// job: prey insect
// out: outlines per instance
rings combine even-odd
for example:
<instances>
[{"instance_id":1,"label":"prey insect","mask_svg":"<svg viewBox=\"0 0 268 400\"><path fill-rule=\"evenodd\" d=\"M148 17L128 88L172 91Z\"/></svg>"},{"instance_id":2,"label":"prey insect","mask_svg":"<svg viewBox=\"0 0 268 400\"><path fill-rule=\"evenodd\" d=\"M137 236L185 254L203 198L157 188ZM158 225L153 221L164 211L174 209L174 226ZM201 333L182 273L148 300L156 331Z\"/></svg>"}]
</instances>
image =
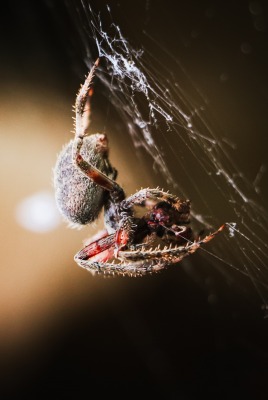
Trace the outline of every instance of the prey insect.
<instances>
[{"instance_id":1,"label":"prey insect","mask_svg":"<svg viewBox=\"0 0 268 400\"><path fill-rule=\"evenodd\" d=\"M75 255L74 260L80 266L94 273L114 273L132 275L141 275L152 272L156 272L182 260L186 256L192 254L211 239L224 228L224 224L216 231L202 238L195 237L190 226L190 201L181 199L159 188L150 188L142 189L128 197L116 182L117 172L110 162L108 155L108 141L106 135L101 133L89 134L88 130L90 123L90 98L92 94L92 83L99 60L97 60L86 78L77 95L75 106L75 137L68 144L64 146L58 157L54 171L54 182L57 205L61 213L68 222L78 226L90 224L98 218L100 212L104 207L104 218L105 230ZM136 217L135 206L143 207L145 211L141 217Z\"/></svg>"}]
</instances>

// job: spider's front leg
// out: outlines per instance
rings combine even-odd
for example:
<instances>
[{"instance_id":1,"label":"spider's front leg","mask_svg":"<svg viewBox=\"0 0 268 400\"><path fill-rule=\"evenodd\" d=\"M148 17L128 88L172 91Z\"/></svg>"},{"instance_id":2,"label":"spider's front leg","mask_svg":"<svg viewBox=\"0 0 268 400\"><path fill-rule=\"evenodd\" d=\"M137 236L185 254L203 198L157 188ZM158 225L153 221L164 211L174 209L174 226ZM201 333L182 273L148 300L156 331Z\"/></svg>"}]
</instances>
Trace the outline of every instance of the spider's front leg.
<instances>
[{"instance_id":1,"label":"spider's front leg","mask_svg":"<svg viewBox=\"0 0 268 400\"><path fill-rule=\"evenodd\" d=\"M159 246L155 248L146 249L145 247L134 251L128 250L119 252L119 257L130 265L133 264L139 268L140 263L142 268L147 270L144 272L156 271L167 267L168 265L180 262L183 258L196 252L202 245L207 243L210 241L219 233L225 228L225 224L219 227L219 229L203 238L198 240L188 241L186 245L182 245L171 247L160 248Z\"/></svg>"},{"instance_id":2,"label":"spider's front leg","mask_svg":"<svg viewBox=\"0 0 268 400\"><path fill-rule=\"evenodd\" d=\"M115 241L115 234L110 234L109 236L106 231L106 234L93 241L87 245L75 255L74 259L77 264L81 267L85 269L93 274L115 274L113 273L125 275L126 274L138 273L137 268L136 262L132 265L125 263L116 263L108 261L114 257L114 251L116 246Z\"/></svg>"},{"instance_id":3,"label":"spider's front leg","mask_svg":"<svg viewBox=\"0 0 268 400\"><path fill-rule=\"evenodd\" d=\"M99 272L107 266L107 261L113 257L114 251L115 235L106 233L103 237L93 241L87 245L75 255L74 259L77 264L82 267L92 272Z\"/></svg>"},{"instance_id":4,"label":"spider's front leg","mask_svg":"<svg viewBox=\"0 0 268 400\"><path fill-rule=\"evenodd\" d=\"M119 226L115 234L115 249L114 254L117 259L119 253L122 249L126 248L132 243L135 231L137 227L137 226L134 222L134 217L133 219L132 213L124 212L121 211L120 216L120 221Z\"/></svg>"}]
</instances>

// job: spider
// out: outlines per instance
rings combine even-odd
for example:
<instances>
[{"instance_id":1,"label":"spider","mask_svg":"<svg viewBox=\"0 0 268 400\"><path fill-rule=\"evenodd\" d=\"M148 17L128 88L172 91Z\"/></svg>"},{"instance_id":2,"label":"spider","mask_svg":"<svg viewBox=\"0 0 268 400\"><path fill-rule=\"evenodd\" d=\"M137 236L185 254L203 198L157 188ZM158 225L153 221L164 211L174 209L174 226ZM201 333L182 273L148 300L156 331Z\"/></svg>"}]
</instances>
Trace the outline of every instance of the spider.
<instances>
[{"instance_id":1,"label":"spider","mask_svg":"<svg viewBox=\"0 0 268 400\"><path fill-rule=\"evenodd\" d=\"M75 106L75 137L68 144L64 146L58 157L54 171L54 182L57 206L65 219L75 226L87 225L98 218L100 211L104 208L105 230L75 255L74 259L77 264L93 273L114 273L132 275L140 275L161 270L180 261L186 256L192 254L203 244L208 242L223 229L224 224L216 231L203 238L195 238L189 225L190 221L190 201L180 199L174 195L159 188L150 188L142 189L127 198L124 191L116 182L117 172L109 162L108 153L108 141L106 135L98 133L89 135L88 130L90 122L90 100L92 93L92 84L94 75L99 62L99 58L93 66L77 94ZM134 206L142 206L145 210L144 215L140 217L135 216Z\"/></svg>"}]
</instances>

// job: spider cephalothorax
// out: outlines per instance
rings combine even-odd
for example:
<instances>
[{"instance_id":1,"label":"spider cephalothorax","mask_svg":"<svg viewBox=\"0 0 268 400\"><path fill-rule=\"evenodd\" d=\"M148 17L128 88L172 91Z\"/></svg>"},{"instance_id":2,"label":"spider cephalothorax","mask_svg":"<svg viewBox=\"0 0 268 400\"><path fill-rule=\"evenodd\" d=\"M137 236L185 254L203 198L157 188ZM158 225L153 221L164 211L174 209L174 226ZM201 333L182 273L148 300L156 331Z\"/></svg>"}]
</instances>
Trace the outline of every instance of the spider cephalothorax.
<instances>
[{"instance_id":1,"label":"spider cephalothorax","mask_svg":"<svg viewBox=\"0 0 268 400\"><path fill-rule=\"evenodd\" d=\"M62 214L72 225L85 225L94 221L98 216L102 208L104 208L105 231L76 254L74 259L78 265L94 273L115 273L134 275L157 271L178 262L186 256L193 253L203 244L211 240L224 226L220 227L217 231L201 239L195 237L189 225L190 209L190 200L182 200L175 196L158 188L153 189L149 188L140 190L131 196L126 198L123 190L115 181L117 174L116 170L110 164L108 156L108 144L106 135L102 134L89 135L87 131L90 117L90 98L92 91L92 80L98 64L97 60L87 77L76 98L75 110L76 114L75 137L62 150L58 157L54 172L54 183L58 208ZM146 211L141 217L137 217L134 210L135 206L143 207Z\"/></svg>"}]
</instances>

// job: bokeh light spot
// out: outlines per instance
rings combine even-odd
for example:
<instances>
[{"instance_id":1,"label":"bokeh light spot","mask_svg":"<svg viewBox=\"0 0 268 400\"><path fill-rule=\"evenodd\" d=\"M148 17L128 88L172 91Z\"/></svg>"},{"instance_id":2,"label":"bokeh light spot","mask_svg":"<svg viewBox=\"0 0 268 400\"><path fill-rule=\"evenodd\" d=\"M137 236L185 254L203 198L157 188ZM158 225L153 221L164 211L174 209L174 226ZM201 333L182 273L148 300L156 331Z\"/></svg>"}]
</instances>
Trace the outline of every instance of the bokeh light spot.
<instances>
[{"instance_id":1,"label":"bokeh light spot","mask_svg":"<svg viewBox=\"0 0 268 400\"><path fill-rule=\"evenodd\" d=\"M16 219L19 224L24 228L31 231L36 232L43 233L48 232L54 229L59 225L60 221L60 216L57 210L53 194L48 191L42 191L34 194L22 200L18 205L16 209Z\"/></svg>"}]
</instances>

